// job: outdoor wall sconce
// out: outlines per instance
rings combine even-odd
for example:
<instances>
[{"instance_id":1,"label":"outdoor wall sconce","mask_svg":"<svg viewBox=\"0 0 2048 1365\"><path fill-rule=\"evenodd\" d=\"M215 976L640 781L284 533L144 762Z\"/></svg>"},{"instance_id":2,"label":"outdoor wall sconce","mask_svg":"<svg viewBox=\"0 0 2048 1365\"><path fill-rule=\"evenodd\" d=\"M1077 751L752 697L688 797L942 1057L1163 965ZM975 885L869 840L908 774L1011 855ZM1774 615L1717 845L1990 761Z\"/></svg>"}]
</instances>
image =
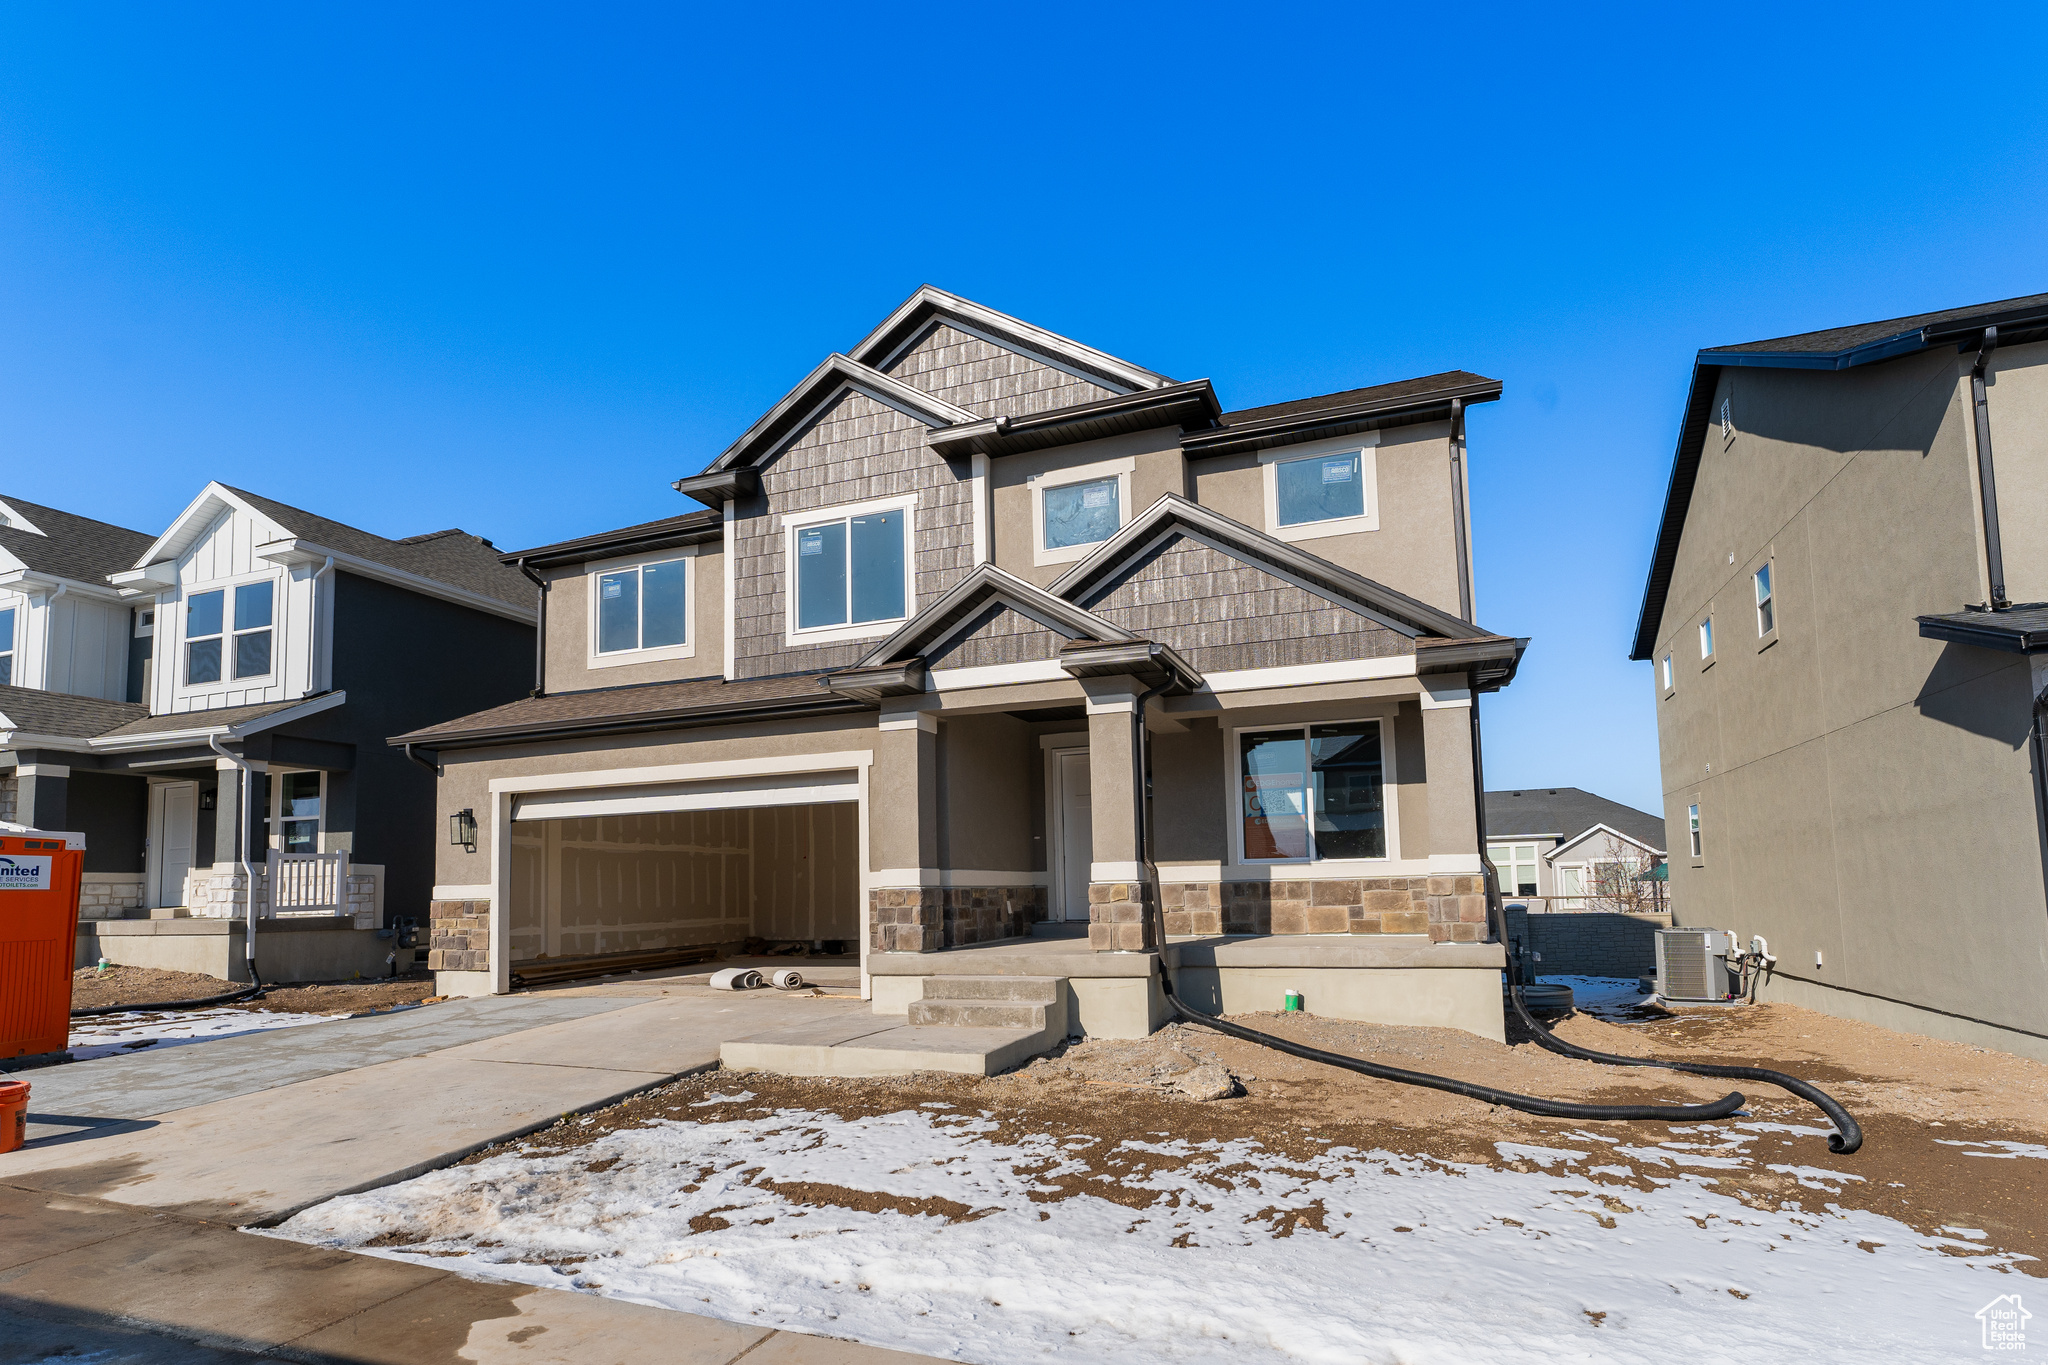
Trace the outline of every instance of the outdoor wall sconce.
<instances>
[{"instance_id":1,"label":"outdoor wall sconce","mask_svg":"<svg viewBox=\"0 0 2048 1365\"><path fill-rule=\"evenodd\" d=\"M200 793L199 802L199 809L209 811L216 809L216 793L211 790L205 790Z\"/></svg>"},{"instance_id":2,"label":"outdoor wall sconce","mask_svg":"<svg viewBox=\"0 0 2048 1365\"><path fill-rule=\"evenodd\" d=\"M449 835L451 844L463 846L468 852L475 852L478 826L472 809L466 808L450 815Z\"/></svg>"}]
</instances>

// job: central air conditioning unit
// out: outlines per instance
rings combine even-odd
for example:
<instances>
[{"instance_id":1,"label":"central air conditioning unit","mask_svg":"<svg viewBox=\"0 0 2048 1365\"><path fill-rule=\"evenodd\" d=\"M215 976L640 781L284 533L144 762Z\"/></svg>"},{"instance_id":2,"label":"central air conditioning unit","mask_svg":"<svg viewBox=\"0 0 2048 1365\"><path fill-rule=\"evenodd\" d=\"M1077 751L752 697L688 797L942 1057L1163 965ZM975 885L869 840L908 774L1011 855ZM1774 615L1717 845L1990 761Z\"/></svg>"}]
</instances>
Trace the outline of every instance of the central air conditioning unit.
<instances>
[{"instance_id":1,"label":"central air conditioning unit","mask_svg":"<svg viewBox=\"0 0 2048 1365\"><path fill-rule=\"evenodd\" d=\"M1732 948L1730 935L1722 931L1696 928L1674 928L1656 931L1657 992L1667 1000L1720 1001L1726 999L1729 991L1727 961Z\"/></svg>"}]
</instances>

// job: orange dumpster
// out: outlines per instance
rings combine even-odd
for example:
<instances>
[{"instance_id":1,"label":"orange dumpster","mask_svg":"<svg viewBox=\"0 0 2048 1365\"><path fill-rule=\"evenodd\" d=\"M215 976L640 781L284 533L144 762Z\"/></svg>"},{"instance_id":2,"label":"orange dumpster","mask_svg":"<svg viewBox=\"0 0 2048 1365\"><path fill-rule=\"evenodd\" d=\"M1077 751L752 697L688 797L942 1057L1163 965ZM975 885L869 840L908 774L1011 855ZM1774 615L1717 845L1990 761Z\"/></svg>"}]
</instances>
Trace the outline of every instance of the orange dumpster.
<instances>
[{"instance_id":1,"label":"orange dumpster","mask_svg":"<svg viewBox=\"0 0 2048 1365\"><path fill-rule=\"evenodd\" d=\"M68 1046L69 1017L84 845L81 835L0 827L0 1059L60 1052Z\"/></svg>"}]
</instances>

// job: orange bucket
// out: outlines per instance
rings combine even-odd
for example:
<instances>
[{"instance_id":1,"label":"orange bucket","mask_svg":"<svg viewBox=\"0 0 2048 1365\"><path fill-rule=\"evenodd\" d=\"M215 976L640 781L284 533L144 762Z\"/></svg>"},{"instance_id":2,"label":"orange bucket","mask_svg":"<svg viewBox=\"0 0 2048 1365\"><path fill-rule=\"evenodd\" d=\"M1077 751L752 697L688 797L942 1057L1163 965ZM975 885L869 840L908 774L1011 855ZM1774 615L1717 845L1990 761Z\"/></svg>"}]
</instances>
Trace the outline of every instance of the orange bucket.
<instances>
[{"instance_id":1,"label":"orange bucket","mask_svg":"<svg viewBox=\"0 0 2048 1365\"><path fill-rule=\"evenodd\" d=\"M25 1082L0 1080L0 1153L12 1151L24 1145L27 1113L31 1086Z\"/></svg>"}]
</instances>

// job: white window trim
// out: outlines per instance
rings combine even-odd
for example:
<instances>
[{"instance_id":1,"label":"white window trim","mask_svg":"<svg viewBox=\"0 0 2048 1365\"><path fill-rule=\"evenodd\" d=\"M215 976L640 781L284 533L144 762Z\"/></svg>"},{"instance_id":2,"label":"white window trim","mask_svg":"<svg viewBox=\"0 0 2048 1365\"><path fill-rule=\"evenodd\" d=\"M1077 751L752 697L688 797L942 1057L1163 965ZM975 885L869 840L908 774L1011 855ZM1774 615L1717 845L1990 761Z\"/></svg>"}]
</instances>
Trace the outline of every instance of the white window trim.
<instances>
[{"instance_id":1,"label":"white window trim","mask_svg":"<svg viewBox=\"0 0 2048 1365\"><path fill-rule=\"evenodd\" d=\"M1083 466L1068 467L1031 476L1027 481L1031 494L1034 564L1039 566L1078 562L1094 552L1104 542L1100 541L1050 549L1046 547L1043 496L1045 490L1116 477L1118 490L1118 531L1129 522L1131 515L1131 478L1135 469L1135 458L1127 457Z\"/></svg>"},{"instance_id":2,"label":"white window trim","mask_svg":"<svg viewBox=\"0 0 2048 1365\"><path fill-rule=\"evenodd\" d=\"M0 658L12 658L17 666L21 661L16 646L27 625L27 604L25 599L18 599L0 593L0 613L12 613L7 622L8 630L5 638L0 638ZM10 682L16 686L24 686L25 682L18 668L10 669Z\"/></svg>"},{"instance_id":3,"label":"white window trim","mask_svg":"<svg viewBox=\"0 0 2048 1365\"><path fill-rule=\"evenodd\" d=\"M697 567L694 563L699 547L685 546L676 549L591 563L585 566L587 608L587 667L593 669L695 657L698 621L696 606ZM599 596L601 575L625 569L679 561L684 561L685 641L678 645L599 652Z\"/></svg>"},{"instance_id":4,"label":"white window trim","mask_svg":"<svg viewBox=\"0 0 2048 1365\"><path fill-rule=\"evenodd\" d=\"M328 774L325 770L269 767L264 770L269 779L269 798L266 811L267 845L269 850L283 853L282 834L283 817L281 813L283 777L294 773L315 772L319 777L319 814L316 818L315 852L324 854L335 851L329 848L326 818L328 811L329 785ZM301 821L307 817L294 817Z\"/></svg>"},{"instance_id":5,"label":"white window trim","mask_svg":"<svg viewBox=\"0 0 2048 1365\"><path fill-rule=\"evenodd\" d=\"M1659 665L1661 672L1661 692L1668 697L1675 692L1674 651L1668 649Z\"/></svg>"},{"instance_id":6,"label":"white window trim","mask_svg":"<svg viewBox=\"0 0 2048 1365\"><path fill-rule=\"evenodd\" d=\"M1522 842L1511 841L1504 843L1488 842L1487 858L1498 870L1502 865L1502 861L1494 857L1495 850L1506 850L1505 866L1511 871L1527 866L1533 873L1539 890L1523 894L1519 889L1519 880L1515 884L1516 889L1511 891L1503 885L1502 894L1507 896L1540 898L1543 894L1540 889L1542 868L1545 860L1540 842ZM1530 859L1525 862L1515 855L1515 849L1526 848L1530 850Z\"/></svg>"},{"instance_id":7,"label":"white window trim","mask_svg":"<svg viewBox=\"0 0 2048 1365\"><path fill-rule=\"evenodd\" d=\"M1395 748L1391 716L1360 715L1340 718L1324 718L1311 721L1251 724L1229 728L1224 760L1225 785L1232 854L1238 867L1311 866L1326 869L1361 869L1352 875L1381 875L1374 870L1399 860L1400 852ZM1303 858L1249 859L1244 854L1240 734L1299 729L1305 740L1311 726L1369 723L1378 725L1382 759L1386 853L1380 858L1315 859L1313 831L1309 842L1310 854Z\"/></svg>"},{"instance_id":8,"label":"white window trim","mask_svg":"<svg viewBox=\"0 0 2048 1365\"><path fill-rule=\"evenodd\" d=\"M1717 657L1713 628L1713 616L1711 612L1701 618L1698 628L1698 637L1702 669L1711 665Z\"/></svg>"},{"instance_id":9,"label":"white window trim","mask_svg":"<svg viewBox=\"0 0 2048 1365\"><path fill-rule=\"evenodd\" d=\"M783 513L777 522L783 538L785 621L785 644L797 646L886 637L902 627L918 611L915 592L917 517L917 494L904 495ZM887 620L800 629L797 624L797 577L796 532L804 527L887 510L905 511L904 615Z\"/></svg>"},{"instance_id":10,"label":"white window trim","mask_svg":"<svg viewBox=\"0 0 2048 1365\"><path fill-rule=\"evenodd\" d=\"M178 595L172 673L176 697L210 696L232 691L270 688L281 684L286 628L288 578L285 573L273 570L182 586ZM235 588L265 581L272 583L272 606L270 670L265 674L238 678L233 676L234 598ZM223 622L220 636L222 678L217 682L193 684L188 681L187 609L192 596L215 591L223 592ZM158 606L159 623L166 609Z\"/></svg>"},{"instance_id":11,"label":"white window trim","mask_svg":"<svg viewBox=\"0 0 2048 1365\"><path fill-rule=\"evenodd\" d=\"M1293 445L1260 452L1258 457L1262 470L1265 528L1276 539L1292 542L1380 530L1380 509L1376 479L1376 449L1379 438L1375 431L1349 437ZM1277 468L1281 463L1354 452L1358 453L1365 511L1362 515L1281 526L1277 508Z\"/></svg>"},{"instance_id":12,"label":"white window trim","mask_svg":"<svg viewBox=\"0 0 2048 1365\"><path fill-rule=\"evenodd\" d=\"M1687 814L1687 829L1689 856L1697 863L1703 862L1703 848L1702 825L1699 802L1689 804Z\"/></svg>"},{"instance_id":13,"label":"white window trim","mask_svg":"<svg viewBox=\"0 0 2048 1365\"><path fill-rule=\"evenodd\" d=\"M1758 649L1766 648L1777 639L1778 613L1776 598L1777 580L1774 557L1766 557L1751 574L1752 596L1756 598L1759 575L1768 576L1769 590L1765 596L1755 602L1755 620L1758 630ZM1763 612L1767 602L1771 611L1771 626L1767 631L1763 626Z\"/></svg>"}]
</instances>

